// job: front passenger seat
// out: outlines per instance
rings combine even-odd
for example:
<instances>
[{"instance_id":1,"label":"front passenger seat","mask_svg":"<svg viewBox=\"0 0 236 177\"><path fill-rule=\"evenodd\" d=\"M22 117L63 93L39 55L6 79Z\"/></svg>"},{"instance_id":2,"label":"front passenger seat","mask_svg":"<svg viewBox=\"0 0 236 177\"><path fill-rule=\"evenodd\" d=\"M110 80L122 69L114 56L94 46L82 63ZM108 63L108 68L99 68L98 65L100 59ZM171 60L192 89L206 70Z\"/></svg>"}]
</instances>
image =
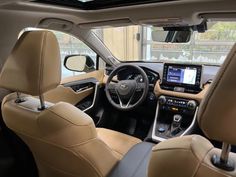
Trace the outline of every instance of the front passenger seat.
<instances>
[{"instance_id":1,"label":"front passenger seat","mask_svg":"<svg viewBox=\"0 0 236 177\"><path fill-rule=\"evenodd\" d=\"M104 134L109 134L109 142L115 137L114 141L128 141L132 141L126 149L122 148L121 152L125 153L134 145L141 141L117 132L112 132L108 130L100 129L99 133L104 135L99 139L94 123L90 117L72 105L62 102L56 104L52 104L43 100L43 94L59 85L61 78L61 67L59 49L57 40L53 33L48 31L34 31L24 33L17 42L11 54L7 60L2 70L0 77L0 85L5 88L16 92L5 97L2 104L2 110L4 121L8 127L12 130L28 145L34 156L38 169L40 177L105 177L122 156L118 156L114 149L120 148L118 147L109 147ZM33 97L38 95L40 99Z\"/></svg>"},{"instance_id":2,"label":"front passenger seat","mask_svg":"<svg viewBox=\"0 0 236 177\"><path fill-rule=\"evenodd\" d=\"M226 59L224 63L221 67L200 107L198 114L198 122L200 127L209 139L215 140L223 143L222 150L214 147L208 139L198 135L193 135L174 138L160 143L153 148L152 155L149 165L148 177L224 177L236 177L236 153L230 153L230 145L236 145L236 81L235 77L236 71L236 44L234 46Z\"/></svg>"}]
</instances>

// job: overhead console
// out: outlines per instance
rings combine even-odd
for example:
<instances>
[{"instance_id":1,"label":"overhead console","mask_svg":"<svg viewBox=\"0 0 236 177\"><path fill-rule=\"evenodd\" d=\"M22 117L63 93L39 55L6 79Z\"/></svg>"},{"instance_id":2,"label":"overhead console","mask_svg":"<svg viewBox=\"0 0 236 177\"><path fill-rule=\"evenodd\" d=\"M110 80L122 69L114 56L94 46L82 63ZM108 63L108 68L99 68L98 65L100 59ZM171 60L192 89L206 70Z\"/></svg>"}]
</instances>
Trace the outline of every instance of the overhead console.
<instances>
[{"instance_id":1,"label":"overhead console","mask_svg":"<svg viewBox=\"0 0 236 177\"><path fill-rule=\"evenodd\" d=\"M161 85L161 88L167 90L179 92L190 93L199 93L201 90L201 76L202 66L200 65L190 65L172 64L164 64L163 73L163 77Z\"/></svg>"}]
</instances>

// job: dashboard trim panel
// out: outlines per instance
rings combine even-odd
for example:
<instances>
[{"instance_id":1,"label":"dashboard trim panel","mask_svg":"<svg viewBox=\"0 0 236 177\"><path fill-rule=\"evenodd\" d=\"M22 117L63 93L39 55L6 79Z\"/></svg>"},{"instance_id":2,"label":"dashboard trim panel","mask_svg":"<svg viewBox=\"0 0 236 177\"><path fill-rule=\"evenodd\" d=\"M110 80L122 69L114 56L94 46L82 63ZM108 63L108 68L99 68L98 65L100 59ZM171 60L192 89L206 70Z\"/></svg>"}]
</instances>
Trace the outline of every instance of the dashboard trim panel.
<instances>
[{"instance_id":1,"label":"dashboard trim panel","mask_svg":"<svg viewBox=\"0 0 236 177\"><path fill-rule=\"evenodd\" d=\"M192 99L198 101L200 103L205 96L207 92L210 85L208 84L205 85L203 89L199 93L195 94L179 92L173 91L165 90L160 87L160 81L161 80L157 81L155 86L154 88L154 92L156 96L165 95L170 96L174 96L182 98Z\"/></svg>"}]
</instances>

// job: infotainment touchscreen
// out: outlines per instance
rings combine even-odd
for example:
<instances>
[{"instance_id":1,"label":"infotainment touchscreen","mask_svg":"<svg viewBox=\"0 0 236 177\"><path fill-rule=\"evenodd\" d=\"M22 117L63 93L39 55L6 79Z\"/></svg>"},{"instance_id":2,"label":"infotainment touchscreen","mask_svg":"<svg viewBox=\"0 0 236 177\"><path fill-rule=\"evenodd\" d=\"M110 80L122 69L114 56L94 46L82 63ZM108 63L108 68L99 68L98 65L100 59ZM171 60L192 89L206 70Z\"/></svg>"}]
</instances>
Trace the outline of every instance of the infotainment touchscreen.
<instances>
[{"instance_id":1,"label":"infotainment touchscreen","mask_svg":"<svg viewBox=\"0 0 236 177\"><path fill-rule=\"evenodd\" d=\"M183 84L195 85L196 83L197 72L197 68L193 67L188 67L174 66L170 66L168 67L167 76L167 82L171 82Z\"/></svg>"},{"instance_id":2,"label":"infotainment touchscreen","mask_svg":"<svg viewBox=\"0 0 236 177\"><path fill-rule=\"evenodd\" d=\"M200 89L201 77L202 66L200 65L194 65L176 64L166 63L164 64L163 79L163 85L165 86L180 87L189 88Z\"/></svg>"}]
</instances>

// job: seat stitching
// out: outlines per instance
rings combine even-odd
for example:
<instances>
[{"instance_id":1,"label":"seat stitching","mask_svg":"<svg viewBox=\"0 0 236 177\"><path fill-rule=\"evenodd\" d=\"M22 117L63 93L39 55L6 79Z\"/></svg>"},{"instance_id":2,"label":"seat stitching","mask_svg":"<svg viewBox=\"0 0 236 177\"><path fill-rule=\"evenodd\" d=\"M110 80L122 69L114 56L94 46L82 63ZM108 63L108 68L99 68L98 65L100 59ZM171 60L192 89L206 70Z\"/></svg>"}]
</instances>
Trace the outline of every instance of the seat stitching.
<instances>
[{"instance_id":1,"label":"seat stitching","mask_svg":"<svg viewBox=\"0 0 236 177\"><path fill-rule=\"evenodd\" d=\"M198 161L198 164L195 171L192 176L193 177L195 177L196 176L198 171L200 167L200 166L204 160L206 156L214 147L210 148L205 154L203 158L199 161L199 159L195 153L194 152L192 147L193 143L193 141L191 141L190 146L191 151L192 153Z\"/></svg>"},{"instance_id":2,"label":"seat stitching","mask_svg":"<svg viewBox=\"0 0 236 177\"><path fill-rule=\"evenodd\" d=\"M126 138L130 140L128 141L131 141L133 143L140 143L141 141L141 140L135 137L133 137L129 135L122 133L120 133L126 137L123 139L127 139ZM106 129L102 128L98 128L98 135L100 130L100 133L102 130L104 134L104 132L106 133L106 131L103 130L106 130ZM107 130L110 130L111 132L112 133L119 136L119 135L115 133L118 133L112 130L108 129Z\"/></svg>"},{"instance_id":3,"label":"seat stitching","mask_svg":"<svg viewBox=\"0 0 236 177\"><path fill-rule=\"evenodd\" d=\"M54 111L50 109L45 109L48 111L56 115L62 119L66 121L71 123L76 126L86 126L93 125L93 124L92 120L89 124L85 125L80 125L73 123L75 122L70 121L67 119L66 119L58 114ZM55 106L55 105L54 104L54 106Z\"/></svg>"},{"instance_id":4,"label":"seat stitching","mask_svg":"<svg viewBox=\"0 0 236 177\"><path fill-rule=\"evenodd\" d=\"M160 149L156 149L151 151L154 152L161 151L174 150L184 150L188 151L190 149L184 148L164 148Z\"/></svg>"},{"instance_id":5,"label":"seat stitching","mask_svg":"<svg viewBox=\"0 0 236 177\"><path fill-rule=\"evenodd\" d=\"M88 164L100 175L98 176L103 176L100 172L92 163L92 162L82 155L81 153L77 152L74 151L69 148L62 146L59 145L51 142L49 142L41 138L34 137L26 134L23 132L17 130L13 130L19 134L23 135L24 136L29 137L33 139L35 139L44 143L55 146L62 149L66 150L70 152L76 156L79 155L83 160L88 162Z\"/></svg>"},{"instance_id":6,"label":"seat stitching","mask_svg":"<svg viewBox=\"0 0 236 177\"><path fill-rule=\"evenodd\" d=\"M96 164L95 161L90 161L90 160L87 160L91 162L93 167L98 170L97 170L100 174L102 174L101 176L103 176L102 172L99 169L95 167L95 165L93 165L93 164ZM110 148L104 142L102 143L102 141L98 141L98 143L104 145L105 144L105 146L104 146L106 149L110 151ZM78 153L77 151L75 153ZM85 157L86 159L88 159ZM110 170L112 169L112 168ZM104 144L103 143L104 143ZM112 151L111 151L112 152ZM80 154L80 153L79 153ZM115 165L115 164L114 164ZM109 171L110 172L110 171Z\"/></svg>"}]
</instances>

